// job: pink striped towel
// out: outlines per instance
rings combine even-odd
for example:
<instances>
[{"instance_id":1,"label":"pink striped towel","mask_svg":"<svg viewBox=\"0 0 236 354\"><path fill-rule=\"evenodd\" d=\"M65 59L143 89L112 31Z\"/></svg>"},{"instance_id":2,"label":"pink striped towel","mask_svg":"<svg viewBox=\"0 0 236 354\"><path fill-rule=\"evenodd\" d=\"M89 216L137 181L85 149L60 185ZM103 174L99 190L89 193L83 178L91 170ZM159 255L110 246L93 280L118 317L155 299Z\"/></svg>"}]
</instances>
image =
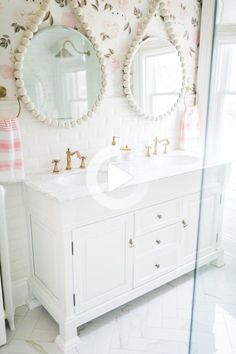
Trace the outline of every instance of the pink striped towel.
<instances>
[{"instance_id":1,"label":"pink striped towel","mask_svg":"<svg viewBox=\"0 0 236 354\"><path fill-rule=\"evenodd\" d=\"M0 182L18 182L24 180L25 176L23 165L21 138L17 118L5 118L5 119L1 117L0 122Z\"/></svg>"},{"instance_id":2,"label":"pink striped towel","mask_svg":"<svg viewBox=\"0 0 236 354\"><path fill-rule=\"evenodd\" d=\"M199 148L199 134L200 136L199 127L199 113L198 106L194 106L185 108L180 120L180 127L179 144L179 148L182 150L194 151Z\"/></svg>"},{"instance_id":3,"label":"pink striped towel","mask_svg":"<svg viewBox=\"0 0 236 354\"><path fill-rule=\"evenodd\" d=\"M185 150L186 136L186 108L185 108L181 115L180 119L180 123L179 130L180 128L179 135L179 149L181 150Z\"/></svg>"}]
</instances>

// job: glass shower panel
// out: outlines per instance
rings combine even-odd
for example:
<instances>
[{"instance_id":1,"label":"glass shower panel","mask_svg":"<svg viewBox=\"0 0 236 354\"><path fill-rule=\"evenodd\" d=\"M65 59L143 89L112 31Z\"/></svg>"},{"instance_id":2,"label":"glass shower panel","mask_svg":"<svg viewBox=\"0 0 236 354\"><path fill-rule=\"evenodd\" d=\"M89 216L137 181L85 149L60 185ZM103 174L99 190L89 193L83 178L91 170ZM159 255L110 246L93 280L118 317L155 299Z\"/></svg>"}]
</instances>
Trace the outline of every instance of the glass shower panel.
<instances>
[{"instance_id":1,"label":"glass shower panel","mask_svg":"<svg viewBox=\"0 0 236 354\"><path fill-rule=\"evenodd\" d=\"M236 80L235 69L236 47L236 20L234 24L216 24L215 33L210 97L209 101L208 124L205 145L205 158L200 201L200 213L198 229L198 243L196 261L192 322L191 335L189 349L189 354L236 354L236 218L236 166L234 162L236 158ZM204 256L206 250L208 255L212 253L212 258L207 266L201 267L200 259ZM224 16L217 16L217 18L224 18Z\"/></svg>"}]
</instances>

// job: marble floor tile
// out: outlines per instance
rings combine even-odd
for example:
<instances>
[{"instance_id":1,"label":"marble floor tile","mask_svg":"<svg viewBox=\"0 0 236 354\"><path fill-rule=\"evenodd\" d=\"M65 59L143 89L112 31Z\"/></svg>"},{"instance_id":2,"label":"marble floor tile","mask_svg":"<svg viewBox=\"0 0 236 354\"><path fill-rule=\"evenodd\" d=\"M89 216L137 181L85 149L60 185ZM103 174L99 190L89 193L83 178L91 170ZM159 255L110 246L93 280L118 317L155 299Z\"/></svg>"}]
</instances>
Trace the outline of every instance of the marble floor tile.
<instances>
[{"instance_id":1,"label":"marble floor tile","mask_svg":"<svg viewBox=\"0 0 236 354\"><path fill-rule=\"evenodd\" d=\"M15 316L24 316L26 315L28 311L28 307L26 305L22 305L24 306L21 306L17 308L16 308L15 312Z\"/></svg>"},{"instance_id":2,"label":"marble floor tile","mask_svg":"<svg viewBox=\"0 0 236 354\"><path fill-rule=\"evenodd\" d=\"M117 309L82 326L78 330L81 339L80 354L188 354L189 337L190 333L193 287L193 273L189 273L143 296ZM194 312L194 321L192 337L192 349L191 354L236 354L236 260L226 257L226 267L218 268L210 266L203 267L199 272L198 276ZM16 309L15 321L17 326L15 332L7 331L8 344L0 348L0 354L62 354L54 342L58 332L58 325L45 309L40 307L28 312L26 305ZM70 354L79 354L78 350Z\"/></svg>"},{"instance_id":3,"label":"marble floor tile","mask_svg":"<svg viewBox=\"0 0 236 354\"><path fill-rule=\"evenodd\" d=\"M0 353L3 354L1 353L15 354L13 353L20 354L56 354L58 350L58 348L56 344L55 343L51 343L43 342L38 343L34 341L30 340L13 340L8 344L6 345L4 349L0 349Z\"/></svg>"},{"instance_id":4,"label":"marble floor tile","mask_svg":"<svg viewBox=\"0 0 236 354\"><path fill-rule=\"evenodd\" d=\"M35 326L41 315L43 310L42 307L39 307L32 310L33 311L28 311L26 315L23 320L24 321L21 321L18 327L15 332L14 337L14 339L20 339L24 340L25 339L29 339L32 333Z\"/></svg>"},{"instance_id":5,"label":"marble floor tile","mask_svg":"<svg viewBox=\"0 0 236 354\"><path fill-rule=\"evenodd\" d=\"M56 329L50 330L52 329L39 329L35 328L32 332L29 338L30 340L38 342L53 342L58 333L58 330Z\"/></svg>"}]
</instances>

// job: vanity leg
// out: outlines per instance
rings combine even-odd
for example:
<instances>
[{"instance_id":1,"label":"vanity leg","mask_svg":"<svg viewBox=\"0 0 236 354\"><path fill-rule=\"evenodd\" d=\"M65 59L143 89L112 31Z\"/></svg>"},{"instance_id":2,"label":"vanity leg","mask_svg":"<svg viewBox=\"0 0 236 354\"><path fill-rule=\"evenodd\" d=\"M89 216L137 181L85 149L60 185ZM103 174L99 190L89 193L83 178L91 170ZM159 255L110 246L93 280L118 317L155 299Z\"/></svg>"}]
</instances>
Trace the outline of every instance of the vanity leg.
<instances>
[{"instance_id":1,"label":"vanity leg","mask_svg":"<svg viewBox=\"0 0 236 354\"><path fill-rule=\"evenodd\" d=\"M35 297L34 297L31 284L29 282L28 289L28 297L26 301L26 304L29 310L32 310L42 305L41 304Z\"/></svg>"},{"instance_id":2,"label":"vanity leg","mask_svg":"<svg viewBox=\"0 0 236 354\"><path fill-rule=\"evenodd\" d=\"M32 310L40 306L41 306L41 304L36 298L32 297L28 297L27 301L26 299L26 304L29 310Z\"/></svg>"},{"instance_id":3,"label":"vanity leg","mask_svg":"<svg viewBox=\"0 0 236 354\"><path fill-rule=\"evenodd\" d=\"M220 252L217 259L211 263L214 266L219 268L225 266L224 257L224 250L220 250L222 251Z\"/></svg>"},{"instance_id":4,"label":"vanity leg","mask_svg":"<svg viewBox=\"0 0 236 354\"><path fill-rule=\"evenodd\" d=\"M57 337L56 336L55 342L58 346L62 352L64 354L74 354L79 353L79 349L80 339L77 333L77 329L74 325L70 324L61 324L63 325L59 325L60 333Z\"/></svg>"}]
</instances>

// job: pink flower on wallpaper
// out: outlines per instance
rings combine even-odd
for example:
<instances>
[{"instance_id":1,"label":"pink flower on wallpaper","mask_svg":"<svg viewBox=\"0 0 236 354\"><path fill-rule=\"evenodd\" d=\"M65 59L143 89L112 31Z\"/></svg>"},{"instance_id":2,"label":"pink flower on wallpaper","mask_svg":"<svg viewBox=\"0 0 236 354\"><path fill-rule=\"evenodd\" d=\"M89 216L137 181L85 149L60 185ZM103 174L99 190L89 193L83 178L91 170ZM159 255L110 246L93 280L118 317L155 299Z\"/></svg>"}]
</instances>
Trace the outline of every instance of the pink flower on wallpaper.
<instances>
[{"instance_id":1,"label":"pink flower on wallpaper","mask_svg":"<svg viewBox=\"0 0 236 354\"><path fill-rule=\"evenodd\" d=\"M120 26L116 23L114 23L104 22L104 32L110 36L110 38L114 38L113 39L118 37L119 35L120 30Z\"/></svg>"},{"instance_id":2,"label":"pink flower on wallpaper","mask_svg":"<svg viewBox=\"0 0 236 354\"><path fill-rule=\"evenodd\" d=\"M200 30L197 30L197 32L196 30L194 34L193 32L193 41L196 45L197 47L199 45L200 41Z\"/></svg>"},{"instance_id":3,"label":"pink flower on wallpaper","mask_svg":"<svg viewBox=\"0 0 236 354\"><path fill-rule=\"evenodd\" d=\"M31 13L27 13L25 10L21 9L17 9L14 14L15 21L16 21L18 25L24 26L25 24L25 22L28 17Z\"/></svg>"},{"instance_id":4,"label":"pink flower on wallpaper","mask_svg":"<svg viewBox=\"0 0 236 354\"><path fill-rule=\"evenodd\" d=\"M73 13L69 12L65 12L62 16L61 21L62 25L63 25L67 27L71 27L73 28L77 26L78 22L76 17Z\"/></svg>"},{"instance_id":5,"label":"pink flower on wallpaper","mask_svg":"<svg viewBox=\"0 0 236 354\"><path fill-rule=\"evenodd\" d=\"M143 21L138 21L137 26L137 31L141 29L142 30Z\"/></svg>"},{"instance_id":6,"label":"pink flower on wallpaper","mask_svg":"<svg viewBox=\"0 0 236 354\"><path fill-rule=\"evenodd\" d=\"M125 11L126 11L129 5L129 0L118 0L118 6L120 10Z\"/></svg>"},{"instance_id":7,"label":"pink flower on wallpaper","mask_svg":"<svg viewBox=\"0 0 236 354\"><path fill-rule=\"evenodd\" d=\"M187 10L186 6L181 6L179 14L180 20L184 22L188 19L189 13Z\"/></svg>"},{"instance_id":8,"label":"pink flower on wallpaper","mask_svg":"<svg viewBox=\"0 0 236 354\"><path fill-rule=\"evenodd\" d=\"M176 5L176 0L168 0L166 4L167 4L167 8L169 9L170 12L172 10L173 12L173 10Z\"/></svg>"},{"instance_id":9,"label":"pink flower on wallpaper","mask_svg":"<svg viewBox=\"0 0 236 354\"><path fill-rule=\"evenodd\" d=\"M106 62L109 69L109 70L113 72L120 69L121 65L119 60L114 56L110 56L112 57L108 58Z\"/></svg>"},{"instance_id":10,"label":"pink flower on wallpaper","mask_svg":"<svg viewBox=\"0 0 236 354\"><path fill-rule=\"evenodd\" d=\"M14 79L14 68L9 66L10 65L0 65L0 76L4 79Z\"/></svg>"}]
</instances>

